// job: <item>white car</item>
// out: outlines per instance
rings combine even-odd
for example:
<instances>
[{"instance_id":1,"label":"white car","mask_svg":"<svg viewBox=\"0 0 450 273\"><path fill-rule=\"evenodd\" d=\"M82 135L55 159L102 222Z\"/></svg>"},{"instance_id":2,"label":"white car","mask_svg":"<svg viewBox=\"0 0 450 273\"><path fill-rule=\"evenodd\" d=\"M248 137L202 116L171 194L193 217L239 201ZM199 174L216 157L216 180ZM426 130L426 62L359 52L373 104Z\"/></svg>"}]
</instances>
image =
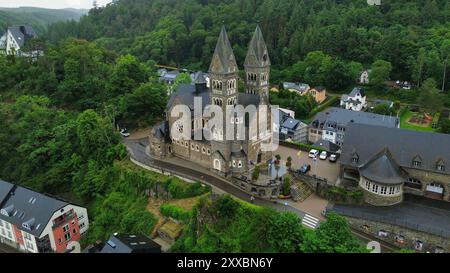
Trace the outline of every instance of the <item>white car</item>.
<instances>
[{"instance_id":1,"label":"white car","mask_svg":"<svg viewBox=\"0 0 450 273\"><path fill-rule=\"evenodd\" d=\"M123 137L129 137L130 136L130 132L129 134L126 129L122 129L121 128L120 133Z\"/></svg>"},{"instance_id":2,"label":"white car","mask_svg":"<svg viewBox=\"0 0 450 273\"><path fill-rule=\"evenodd\" d=\"M328 156L327 152L326 151L322 151L320 154L319 158L322 160L326 160Z\"/></svg>"},{"instance_id":3,"label":"white car","mask_svg":"<svg viewBox=\"0 0 450 273\"><path fill-rule=\"evenodd\" d=\"M312 149L311 151L310 149L309 156L311 158L315 158L319 155L319 151L318 151L314 149Z\"/></svg>"}]
</instances>

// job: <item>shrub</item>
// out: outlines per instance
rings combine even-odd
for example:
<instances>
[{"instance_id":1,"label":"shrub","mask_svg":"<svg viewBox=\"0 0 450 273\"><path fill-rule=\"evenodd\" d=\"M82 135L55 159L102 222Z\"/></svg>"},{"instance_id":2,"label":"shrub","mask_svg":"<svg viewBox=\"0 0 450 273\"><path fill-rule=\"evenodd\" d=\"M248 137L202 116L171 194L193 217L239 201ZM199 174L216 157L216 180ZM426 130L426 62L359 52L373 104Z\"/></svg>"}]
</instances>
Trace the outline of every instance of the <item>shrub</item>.
<instances>
[{"instance_id":1,"label":"shrub","mask_svg":"<svg viewBox=\"0 0 450 273\"><path fill-rule=\"evenodd\" d=\"M160 211L163 216L170 217L184 222L188 222L191 217L191 212L170 204L162 204L160 207Z\"/></svg>"},{"instance_id":2,"label":"shrub","mask_svg":"<svg viewBox=\"0 0 450 273\"><path fill-rule=\"evenodd\" d=\"M193 183L194 184L189 184L172 179L168 179L164 184L165 189L171 194L172 198L177 199L181 199L193 197L205 194L206 193L211 191L211 187L207 185L203 185L199 182Z\"/></svg>"}]
</instances>

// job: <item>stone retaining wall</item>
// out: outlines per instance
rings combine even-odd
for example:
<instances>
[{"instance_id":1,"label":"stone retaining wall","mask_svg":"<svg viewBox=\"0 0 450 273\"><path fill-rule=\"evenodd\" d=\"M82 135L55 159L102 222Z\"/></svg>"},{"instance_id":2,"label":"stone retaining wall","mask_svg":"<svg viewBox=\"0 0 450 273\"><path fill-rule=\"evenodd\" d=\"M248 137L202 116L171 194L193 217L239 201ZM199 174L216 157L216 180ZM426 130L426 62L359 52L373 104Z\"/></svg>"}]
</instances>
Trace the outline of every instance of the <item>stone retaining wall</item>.
<instances>
[{"instance_id":1,"label":"stone retaining wall","mask_svg":"<svg viewBox=\"0 0 450 273\"><path fill-rule=\"evenodd\" d=\"M450 238L448 238L431 234L413 230L390 224L372 221L356 218L345 216L348 220L349 224L354 228L370 234L382 239L385 241L390 242L400 247L405 248L415 249L417 240L423 242L422 250L415 250L419 252L429 252L434 253L440 249L446 252L450 252ZM397 242L396 238L397 234L403 236L405 240L403 244ZM379 236L379 231L387 231L387 237Z\"/></svg>"}]
</instances>

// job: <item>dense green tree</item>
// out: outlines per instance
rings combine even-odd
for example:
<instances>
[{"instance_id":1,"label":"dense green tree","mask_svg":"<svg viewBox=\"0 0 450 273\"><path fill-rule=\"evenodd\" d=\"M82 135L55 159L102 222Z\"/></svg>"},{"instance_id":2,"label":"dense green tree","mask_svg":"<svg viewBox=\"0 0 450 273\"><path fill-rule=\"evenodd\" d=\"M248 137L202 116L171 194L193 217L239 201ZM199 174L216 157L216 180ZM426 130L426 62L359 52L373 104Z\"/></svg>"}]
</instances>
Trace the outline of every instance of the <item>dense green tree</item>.
<instances>
[{"instance_id":1,"label":"dense green tree","mask_svg":"<svg viewBox=\"0 0 450 273\"><path fill-rule=\"evenodd\" d=\"M439 112L443 105L443 96L437 88L437 84L435 80L431 78L427 78L429 79L425 80L421 88L420 89L420 94L418 100L420 104L425 110L433 112Z\"/></svg>"},{"instance_id":2,"label":"dense green tree","mask_svg":"<svg viewBox=\"0 0 450 273\"><path fill-rule=\"evenodd\" d=\"M338 253L359 252L363 252L367 251L363 247L352 234L349 226L344 217L334 214L327 214L327 220L321 224L314 233L309 233L305 234L305 238L302 245L302 251L310 253L314 253L318 252L323 253Z\"/></svg>"},{"instance_id":3,"label":"dense green tree","mask_svg":"<svg viewBox=\"0 0 450 273\"><path fill-rule=\"evenodd\" d=\"M370 80L370 83L379 88L383 87L386 81L390 79L390 74L392 70L392 66L389 61L382 60L378 60L373 63L371 67L371 71L369 76Z\"/></svg>"},{"instance_id":4,"label":"dense green tree","mask_svg":"<svg viewBox=\"0 0 450 273\"><path fill-rule=\"evenodd\" d=\"M267 239L270 246L275 252L280 253L294 253L300 251L300 246L302 242L303 238L303 229L300 224L298 216L289 212L284 213L280 213L274 214L268 220L268 224Z\"/></svg>"}]
</instances>

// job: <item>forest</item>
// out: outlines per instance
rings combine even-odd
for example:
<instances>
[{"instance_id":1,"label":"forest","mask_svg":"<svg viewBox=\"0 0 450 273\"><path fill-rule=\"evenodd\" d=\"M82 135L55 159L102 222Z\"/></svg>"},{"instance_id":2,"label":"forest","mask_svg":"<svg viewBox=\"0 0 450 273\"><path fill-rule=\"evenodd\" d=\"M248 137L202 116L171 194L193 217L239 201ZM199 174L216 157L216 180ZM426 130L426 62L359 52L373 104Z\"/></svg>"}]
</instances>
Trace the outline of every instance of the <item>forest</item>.
<instances>
[{"instance_id":1,"label":"forest","mask_svg":"<svg viewBox=\"0 0 450 273\"><path fill-rule=\"evenodd\" d=\"M46 30L47 26L53 23L61 21L73 20L76 21L80 19L80 17L87 13L87 10L67 9L50 9L30 7L8 8L0 8L0 34L1 36L8 26L23 25L31 25L35 31L39 34L43 34Z\"/></svg>"},{"instance_id":2,"label":"forest","mask_svg":"<svg viewBox=\"0 0 450 273\"><path fill-rule=\"evenodd\" d=\"M354 69L369 68L379 59L391 64L390 78L397 80L408 80L418 85L428 78L432 78L441 85L443 81L443 69L447 62L450 49L450 2L443 0L382 0L382 6L369 6L366 0L223 0L123 0L102 8L93 9L77 23L73 21L50 25L46 37L53 43L57 43L69 37L81 38L93 41L121 54L131 54L144 62L151 60L161 64L204 70L208 68L219 30L222 25L226 26L238 63L242 64L245 57L246 49L255 25L259 22L268 45L273 67L272 84L281 80L304 81L322 85L339 91L355 80ZM312 51L319 51L325 58L318 55L310 57L316 71L305 71L303 61Z\"/></svg>"},{"instance_id":3,"label":"forest","mask_svg":"<svg viewBox=\"0 0 450 273\"><path fill-rule=\"evenodd\" d=\"M361 69L372 68L376 80L371 88L384 91L383 82L388 79L410 80L435 94L440 91L450 50L450 2L437 0L383 1L382 7L368 6L365 0L245 0L120 0L103 8L92 9L78 21L58 22L50 25L41 37L39 46L45 53L36 60L14 56L0 56L0 169L0 178L50 194L76 201L88 207L92 225L85 243L104 240L113 232L149 232L157 221L154 215L145 210L146 200L145 190L160 186L180 197L203 195L206 190L194 185L186 191L181 182L130 167L127 161L127 152L116 127L145 128L162 119L167 101L167 87L158 81L154 64L174 65L192 69L207 70L220 27L226 25L239 64L243 63L248 43L257 21L263 29L273 65L272 82L277 85L281 81L306 81L312 85L322 84L334 91L343 91L353 84ZM174 251L201 252L250 252L254 251L299 252L361 252L342 217L333 217L316 232L304 230L293 215L257 208L225 197L214 201L205 201L192 211L186 232L174 247ZM271 96L272 102L295 108L302 116L308 116L318 107L311 97L300 98L282 90ZM418 91L413 90L397 95L401 101L416 102ZM195 226L204 215L206 220L217 219L202 227ZM450 96L444 93L439 103L450 105ZM436 102L425 102L429 95L418 100L431 105Z\"/></svg>"}]
</instances>

